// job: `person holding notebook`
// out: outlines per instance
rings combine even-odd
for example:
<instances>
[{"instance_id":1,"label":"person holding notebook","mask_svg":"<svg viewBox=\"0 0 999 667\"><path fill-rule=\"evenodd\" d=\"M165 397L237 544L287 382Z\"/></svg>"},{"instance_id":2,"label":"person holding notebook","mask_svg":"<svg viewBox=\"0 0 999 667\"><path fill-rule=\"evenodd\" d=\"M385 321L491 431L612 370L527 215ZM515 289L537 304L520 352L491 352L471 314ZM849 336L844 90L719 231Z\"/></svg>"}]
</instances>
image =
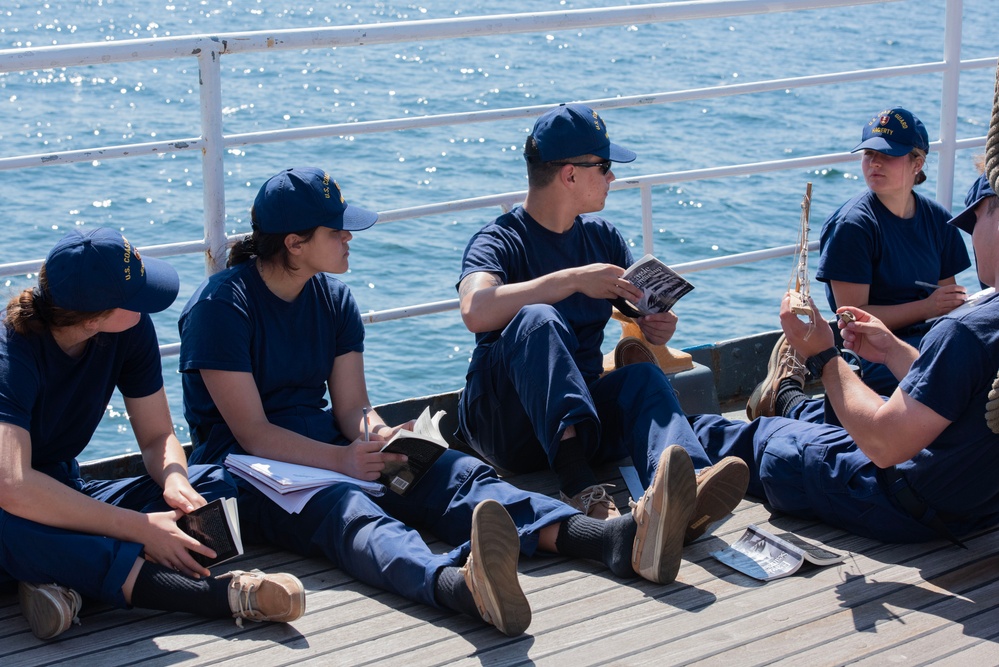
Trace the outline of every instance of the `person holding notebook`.
<instances>
[{"instance_id":1,"label":"person holding notebook","mask_svg":"<svg viewBox=\"0 0 999 667\"><path fill-rule=\"evenodd\" d=\"M348 287L331 275L347 272L353 234L373 226L378 215L346 201L337 182L323 169L307 167L286 169L267 180L258 192L251 211L253 233L232 247L227 269L209 278L195 291L180 317L184 404L193 439L192 463L222 463L229 453L246 454L333 470L364 480L376 480L387 465L401 460L401 455L379 451L400 427L389 425L370 406L364 374L364 330L359 309ZM460 451L448 448L405 496L389 491L375 498L352 483L337 483L320 491L297 513L288 513L246 481L237 480L244 540L264 542L308 556L322 556L361 581L421 603L464 613L494 626L511 637L527 630L532 612L517 579L518 556L542 550L604 562L616 576L670 583L679 569L682 541L694 495L693 473L689 457L679 446L664 449L655 479L632 513L607 522L587 517L562 502L517 488L499 478L492 467ZM444 554L433 553L416 528L422 528L455 547Z\"/></svg>"}]
</instances>

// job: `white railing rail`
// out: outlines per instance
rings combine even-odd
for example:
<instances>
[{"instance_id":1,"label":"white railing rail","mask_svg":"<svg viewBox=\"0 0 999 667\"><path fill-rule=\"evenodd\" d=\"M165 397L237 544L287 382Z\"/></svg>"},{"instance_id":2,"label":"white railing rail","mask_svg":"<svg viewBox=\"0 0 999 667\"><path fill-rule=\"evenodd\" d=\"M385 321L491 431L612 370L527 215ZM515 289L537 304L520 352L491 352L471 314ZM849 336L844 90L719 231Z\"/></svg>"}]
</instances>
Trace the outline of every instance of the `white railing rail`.
<instances>
[{"instance_id":1,"label":"white railing rail","mask_svg":"<svg viewBox=\"0 0 999 667\"><path fill-rule=\"evenodd\" d=\"M221 58L227 56L273 50L360 47L379 44L687 20L895 2L900 0L717 0L606 8L289 30L233 33L5 50L0 50L0 73L132 61L193 57L198 60L201 136L0 158L0 171L196 150L202 153L204 220L204 238L141 248L152 257L205 252L208 273L222 268L227 246L240 237L225 235L224 155L227 147L495 121L540 116L551 104L459 113L333 124L227 135L223 133ZM943 60L938 61L621 97L580 100L597 110L679 102L905 76L942 74L940 138L930 144L939 156L937 200L952 201L956 150L985 146L985 136L957 140L958 87L961 71L995 67L995 58L960 60L963 0L947 0ZM698 180L831 165L856 160L849 152L647 175L615 181L611 189L641 189L643 252L653 252L653 187ZM437 214L499 206L505 210L522 200L526 192L508 192L379 212L379 225ZM792 245L677 265L681 274L793 254ZM368 313L363 319L370 323L457 309L457 299ZM37 272L41 258L0 264L0 277ZM178 344L162 346L164 354L176 354Z\"/></svg>"}]
</instances>

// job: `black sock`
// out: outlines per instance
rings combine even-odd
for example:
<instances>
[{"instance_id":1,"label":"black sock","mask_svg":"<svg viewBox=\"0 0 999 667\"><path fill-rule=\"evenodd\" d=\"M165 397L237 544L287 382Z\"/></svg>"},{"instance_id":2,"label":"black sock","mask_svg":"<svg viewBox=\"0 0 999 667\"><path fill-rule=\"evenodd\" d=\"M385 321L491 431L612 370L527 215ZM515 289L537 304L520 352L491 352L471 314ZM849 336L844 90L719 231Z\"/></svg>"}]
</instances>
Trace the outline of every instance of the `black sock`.
<instances>
[{"instance_id":1,"label":"black sock","mask_svg":"<svg viewBox=\"0 0 999 667\"><path fill-rule=\"evenodd\" d=\"M786 416L791 409L808 398L800 385L797 381L790 378L785 378L780 382L775 399L775 416Z\"/></svg>"},{"instance_id":2,"label":"black sock","mask_svg":"<svg viewBox=\"0 0 999 667\"><path fill-rule=\"evenodd\" d=\"M558 478L562 492L571 497L588 487L598 483L595 474L590 466L584 450L578 436L572 436L561 441L552 467Z\"/></svg>"},{"instance_id":3,"label":"black sock","mask_svg":"<svg viewBox=\"0 0 999 667\"><path fill-rule=\"evenodd\" d=\"M631 564L633 546L637 525L630 513L607 520L600 520L582 515L573 515L561 523L556 540L556 550L562 555L592 560L604 563L617 577L632 578L637 576Z\"/></svg>"},{"instance_id":4,"label":"black sock","mask_svg":"<svg viewBox=\"0 0 999 667\"><path fill-rule=\"evenodd\" d=\"M435 583L434 594L436 602L445 608L478 618L480 617L471 592L467 585L463 574L458 567L443 567L440 572Z\"/></svg>"},{"instance_id":5,"label":"black sock","mask_svg":"<svg viewBox=\"0 0 999 667\"><path fill-rule=\"evenodd\" d=\"M228 598L229 579L219 580L212 578L194 579L160 565L147 561L141 566L132 590L131 604L135 607L165 611L175 611L193 613L208 617L226 618L232 616Z\"/></svg>"}]
</instances>

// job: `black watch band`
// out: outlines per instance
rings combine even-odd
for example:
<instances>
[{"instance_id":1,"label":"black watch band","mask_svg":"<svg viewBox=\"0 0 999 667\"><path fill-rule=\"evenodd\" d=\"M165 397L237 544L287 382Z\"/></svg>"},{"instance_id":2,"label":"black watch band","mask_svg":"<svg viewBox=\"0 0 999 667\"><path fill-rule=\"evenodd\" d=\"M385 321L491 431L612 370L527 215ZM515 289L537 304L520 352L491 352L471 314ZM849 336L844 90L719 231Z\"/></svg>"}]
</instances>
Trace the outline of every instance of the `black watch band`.
<instances>
[{"instance_id":1,"label":"black watch band","mask_svg":"<svg viewBox=\"0 0 999 667\"><path fill-rule=\"evenodd\" d=\"M807 358L805 364L807 369L814 379L821 379L825 365L833 358L839 356L839 352L835 347L831 347L817 354Z\"/></svg>"}]
</instances>

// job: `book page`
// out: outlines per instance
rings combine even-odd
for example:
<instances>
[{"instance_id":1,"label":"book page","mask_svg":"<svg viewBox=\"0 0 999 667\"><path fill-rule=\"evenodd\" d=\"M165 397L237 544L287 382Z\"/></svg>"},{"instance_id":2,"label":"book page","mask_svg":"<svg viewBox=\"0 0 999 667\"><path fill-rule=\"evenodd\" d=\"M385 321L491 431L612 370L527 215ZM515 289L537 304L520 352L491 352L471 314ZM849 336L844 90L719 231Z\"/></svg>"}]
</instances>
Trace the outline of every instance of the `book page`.
<instances>
[{"instance_id":1,"label":"book page","mask_svg":"<svg viewBox=\"0 0 999 667\"><path fill-rule=\"evenodd\" d=\"M792 533L783 532L785 533L778 533L776 536L792 544L802 550L804 556L807 561L816 565L823 566L841 562L846 558L846 554L833 551L821 546L806 541Z\"/></svg>"},{"instance_id":2,"label":"book page","mask_svg":"<svg viewBox=\"0 0 999 667\"><path fill-rule=\"evenodd\" d=\"M695 288L692 284L652 255L644 256L627 269L621 277L643 290L643 296L636 307L644 314L668 312L678 300Z\"/></svg>"},{"instance_id":3,"label":"book page","mask_svg":"<svg viewBox=\"0 0 999 667\"><path fill-rule=\"evenodd\" d=\"M382 451L390 451L386 448L395 440L409 436L413 436L430 440L436 443L441 447L448 449L449 445L440 432L439 427L440 422L445 415L445 411L441 410L436 413L431 418L429 405L423 411L418 418L413 426L412 430L401 429L391 438Z\"/></svg>"},{"instance_id":4,"label":"book page","mask_svg":"<svg viewBox=\"0 0 999 667\"><path fill-rule=\"evenodd\" d=\"M383 490L381 484L358 479L330 470L248 455L228 454L224 462L227 469L252 483L258 488L265 486L279 493L289 493L306 489L323 488L334 483L345 482L355 484L371 495L380 495Z\"/></svg>"},{"instance_id":5,"label":"book page","mask_svg":"<svg viewBox=\"0 0 999 667\"><path fill-rule=\"evenodd\" d=\"M219 498L179 518L177 524L184 532L215 551L217 556L213 559L193 551L190 552L193 559L200 564L207 567L220 563L240 555L243 551L241 542L233 527L238 521L238 515L229 515L236 507Z\"/></svg>"},{"instance_id":6,"label":"book page","mask_svg":"<svg viewBox=\"0 0 999 667\"><path fill-rule=\"evenodd\" d=\"M741 538L730 547L710 554L721 562L751 577L765 581L791 575L799 569L804 559L803 552L792 545L761 529L751 524Z\"/></svg>"},{"instance_id":7,"label":"book page","mask_svg":"<svg viewBox=\"0 0 999 667\"><path fill-rule=\"evenodd\" d=\"M416 484L444 452L449 448L439 431L439 423L446 412L438 411L431 419L428 406L417 420L412 431L400 430L380 451L405 454L408 461L400 463L388 463L378 479L396 493L405 494Z\"/></svg>"}]
</instances>

